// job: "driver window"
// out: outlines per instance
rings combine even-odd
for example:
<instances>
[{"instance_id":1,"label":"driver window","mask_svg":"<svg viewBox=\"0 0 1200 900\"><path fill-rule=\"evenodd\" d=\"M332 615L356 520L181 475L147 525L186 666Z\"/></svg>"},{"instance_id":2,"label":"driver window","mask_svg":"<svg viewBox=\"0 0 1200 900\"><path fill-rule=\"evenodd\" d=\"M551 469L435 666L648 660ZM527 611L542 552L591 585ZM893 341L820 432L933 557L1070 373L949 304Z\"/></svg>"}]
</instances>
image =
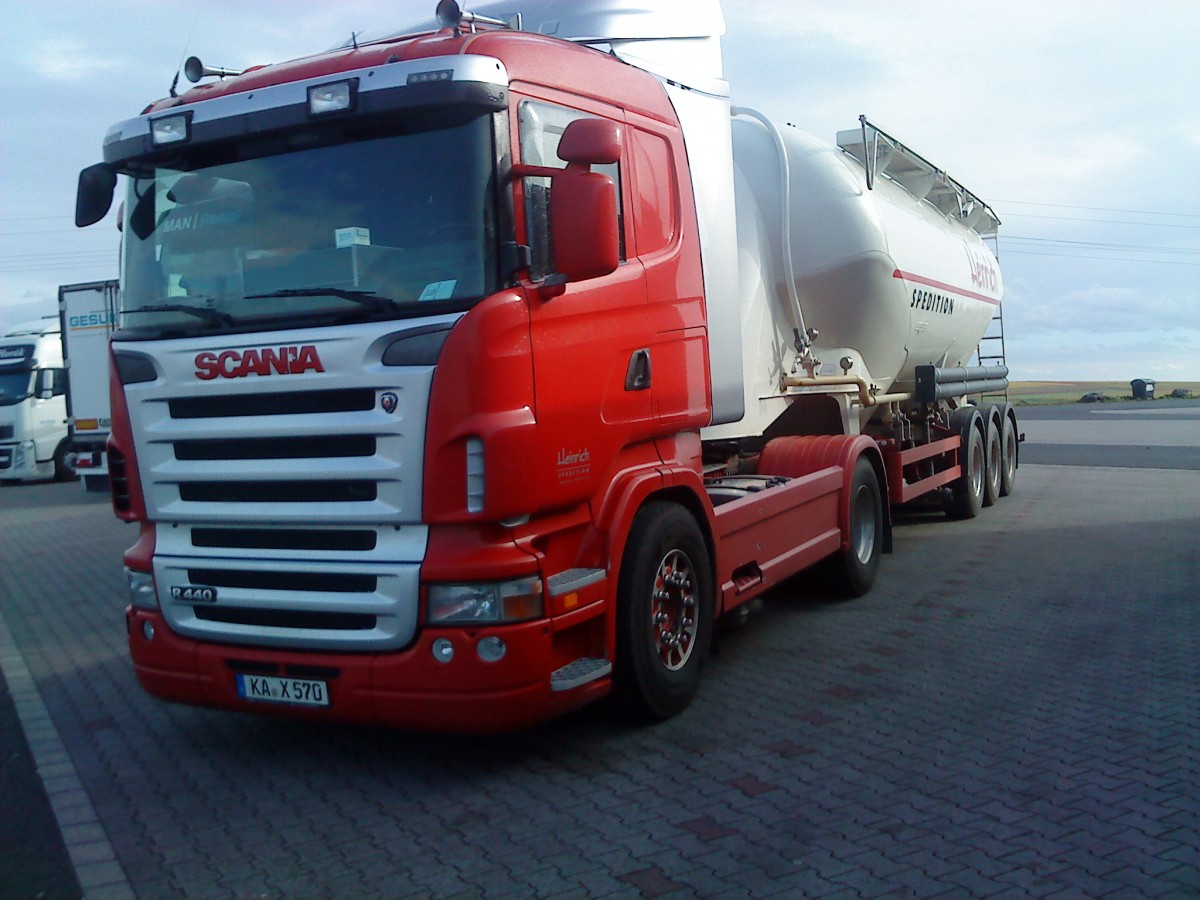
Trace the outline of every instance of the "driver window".
<instances>
[{"instance_id":1,"label":"driver window","mask_svg":"<svg viewBox=\"0 0 1200 900\"><path fill-rule=\"evenodd\" d=\"M572 121L590 117L579 111L539 101L525 100L520 103L518 111L521 161L528 165L565 169L566 163L558 157L557 148L565 129ZM552 180L544 177L526 177L524 181L525 208L527 235L532 257L531 272L533 280L540 280L555 271L549 224L549 200L552 189ZM619 163L592 166L592 171L610 176L616 186L620 260L626 261L626 247Z\"/></svg>"}]
</instances>

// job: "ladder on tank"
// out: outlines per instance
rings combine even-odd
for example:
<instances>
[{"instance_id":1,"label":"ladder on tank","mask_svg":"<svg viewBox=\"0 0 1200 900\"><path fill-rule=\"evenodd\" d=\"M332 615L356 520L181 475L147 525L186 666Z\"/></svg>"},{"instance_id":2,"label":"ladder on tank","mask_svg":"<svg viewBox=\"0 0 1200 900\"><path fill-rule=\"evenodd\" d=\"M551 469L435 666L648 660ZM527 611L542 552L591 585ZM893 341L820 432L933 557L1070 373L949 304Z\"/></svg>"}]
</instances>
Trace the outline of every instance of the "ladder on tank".
<instances>
[{"instance_id":1,"label":"ladder on tank","mask_svg":"<svg viewBox=\"0 0 1200 900\"><path fill-rule=\"evenodd\" d=\"M978 343L976 352L977 364L981 366L1007 365L1004 328L1003 303L999 302L987 330ZM990 244L994 256L999 259L998 234L994 232L983 239ZM1008 402L1008 388L1002 391L990 392L979 396L981 400L985 397L1001 397Z\"/></svg>"}]
</instances>

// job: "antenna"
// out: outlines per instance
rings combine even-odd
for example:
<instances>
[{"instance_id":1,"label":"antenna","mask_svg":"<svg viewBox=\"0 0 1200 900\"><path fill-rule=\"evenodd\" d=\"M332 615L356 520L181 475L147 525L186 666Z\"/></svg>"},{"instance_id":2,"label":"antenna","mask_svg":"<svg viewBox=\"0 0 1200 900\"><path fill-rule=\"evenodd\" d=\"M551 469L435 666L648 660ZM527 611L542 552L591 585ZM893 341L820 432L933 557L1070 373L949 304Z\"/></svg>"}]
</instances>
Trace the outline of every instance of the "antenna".
<instances>
[{"instance_id":1,"label":"antenna","mask_svg":"<svg viewBox=\"0 0 1200 900\"><path fill-rule=\"evenodd\" d=\"M176 89L178 84L180 71L182 67L184 58L190 45L198 19L200 10L199 0L196 0L191 24L182 50L179 64L169 90L169 95L173 98L178 96Z\"/></svg>"}]
</instances>

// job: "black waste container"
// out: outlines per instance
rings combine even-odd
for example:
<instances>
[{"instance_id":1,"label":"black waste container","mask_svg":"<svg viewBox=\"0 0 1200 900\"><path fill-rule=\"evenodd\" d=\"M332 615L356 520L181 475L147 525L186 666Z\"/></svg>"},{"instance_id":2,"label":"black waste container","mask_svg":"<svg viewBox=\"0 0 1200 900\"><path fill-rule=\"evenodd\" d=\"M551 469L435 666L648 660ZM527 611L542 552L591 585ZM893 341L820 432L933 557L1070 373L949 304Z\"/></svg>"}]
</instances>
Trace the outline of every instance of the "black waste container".
<instances>
[{"instance_id":1,"label":"black waste container","mask_svg":"<svg viewBox=\"0 0 1200 900\"><path fill-rule=\"evenodd\" d=\"M1154 399L1155 383L1153 380L1145 379L1136 379L1131 382L1133 399Z\"/></svg>"}]
</instances>

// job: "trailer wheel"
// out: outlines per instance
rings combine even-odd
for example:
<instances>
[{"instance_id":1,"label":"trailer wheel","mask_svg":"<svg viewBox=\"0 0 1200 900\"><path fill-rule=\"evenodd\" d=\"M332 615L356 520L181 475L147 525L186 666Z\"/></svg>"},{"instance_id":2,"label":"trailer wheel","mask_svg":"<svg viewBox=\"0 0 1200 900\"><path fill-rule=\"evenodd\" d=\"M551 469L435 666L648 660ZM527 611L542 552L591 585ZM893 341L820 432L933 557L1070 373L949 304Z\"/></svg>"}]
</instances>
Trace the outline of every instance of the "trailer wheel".
<instances>
[{"instance_id":1,"label":"trailer wheel","mask_svg":"<svg viewBox=\"0 0 1200 900\"><path fill-rule=\"evenodd\" d=\"M677 504L655 502L640 510L630 531L618 585L617 664L613 679L617 696L627 710L644 719L661 720L672 717L687 707L697 690L711 639L713 612L713 582L707 545L692 515Z\"/></svg>"},{"instance_id":2,"label":"trailer wheel","mask_svg":"<svg viewBox=\"0 0 1200 900\"><path fill-rule=\"evenodd\" d=\"M830 559L833 586L838 593L847 597L858 597L867 593L873 585L879 568L884 539L884 527L882 497L877 475L869 460L860 456L856 462L850 491L848 529L849 547Z\"/></svg>"},{"instance_id":3,"label":"trailer wheel","mask_svg":"<svg viewBox=\"0 0 1200 900\"><path fill-rule=\"evenodd\" d=\"M69 452L69 438L64 438L57 446L53 457L54 469L54 479L61 482L73 480L77 477L75 472L66 460Z\"/></svg>"},{"instance_id":4,"label":"trailer wheel","mask_svg":"<svg viewBox=\"0 0 1200 900\"><path fill-rule=\"evenodd\" d=\"M1018 465L1018 445L1015 419L1008 405L1001 408L1001 448L1002 458L1000 488L999 492L1002 497L1010 495L1015 487L1016 472Z\"/></svg>"},{"instance_id":5,"label":"trailer wheel","mask_svg":"<svg viewBox=\"0 0 1200 900\"><path fill-rule=\"evenodd\" d=\"M951 493L946 512L953 518L965 519L976 517L982 509L986 466L984 427L980 413L975 408L966 407L955 411L951 418L951 426L958 430L962 438L960 453L962 473L951 485Z\"/></svg>"},{"instance_id":6,"label":"trailer wheel","mask_svg":"<svg viewBox=\"0 0 1200 900\"><path fill-rule=\"evenodd\" d=\"M984 492L981 504L986 507L992 506L999 500L1003 468L1003 456L1000 421L997 411L992 407L985 410L986 418Z\"/></svg>"}]
</instances>

